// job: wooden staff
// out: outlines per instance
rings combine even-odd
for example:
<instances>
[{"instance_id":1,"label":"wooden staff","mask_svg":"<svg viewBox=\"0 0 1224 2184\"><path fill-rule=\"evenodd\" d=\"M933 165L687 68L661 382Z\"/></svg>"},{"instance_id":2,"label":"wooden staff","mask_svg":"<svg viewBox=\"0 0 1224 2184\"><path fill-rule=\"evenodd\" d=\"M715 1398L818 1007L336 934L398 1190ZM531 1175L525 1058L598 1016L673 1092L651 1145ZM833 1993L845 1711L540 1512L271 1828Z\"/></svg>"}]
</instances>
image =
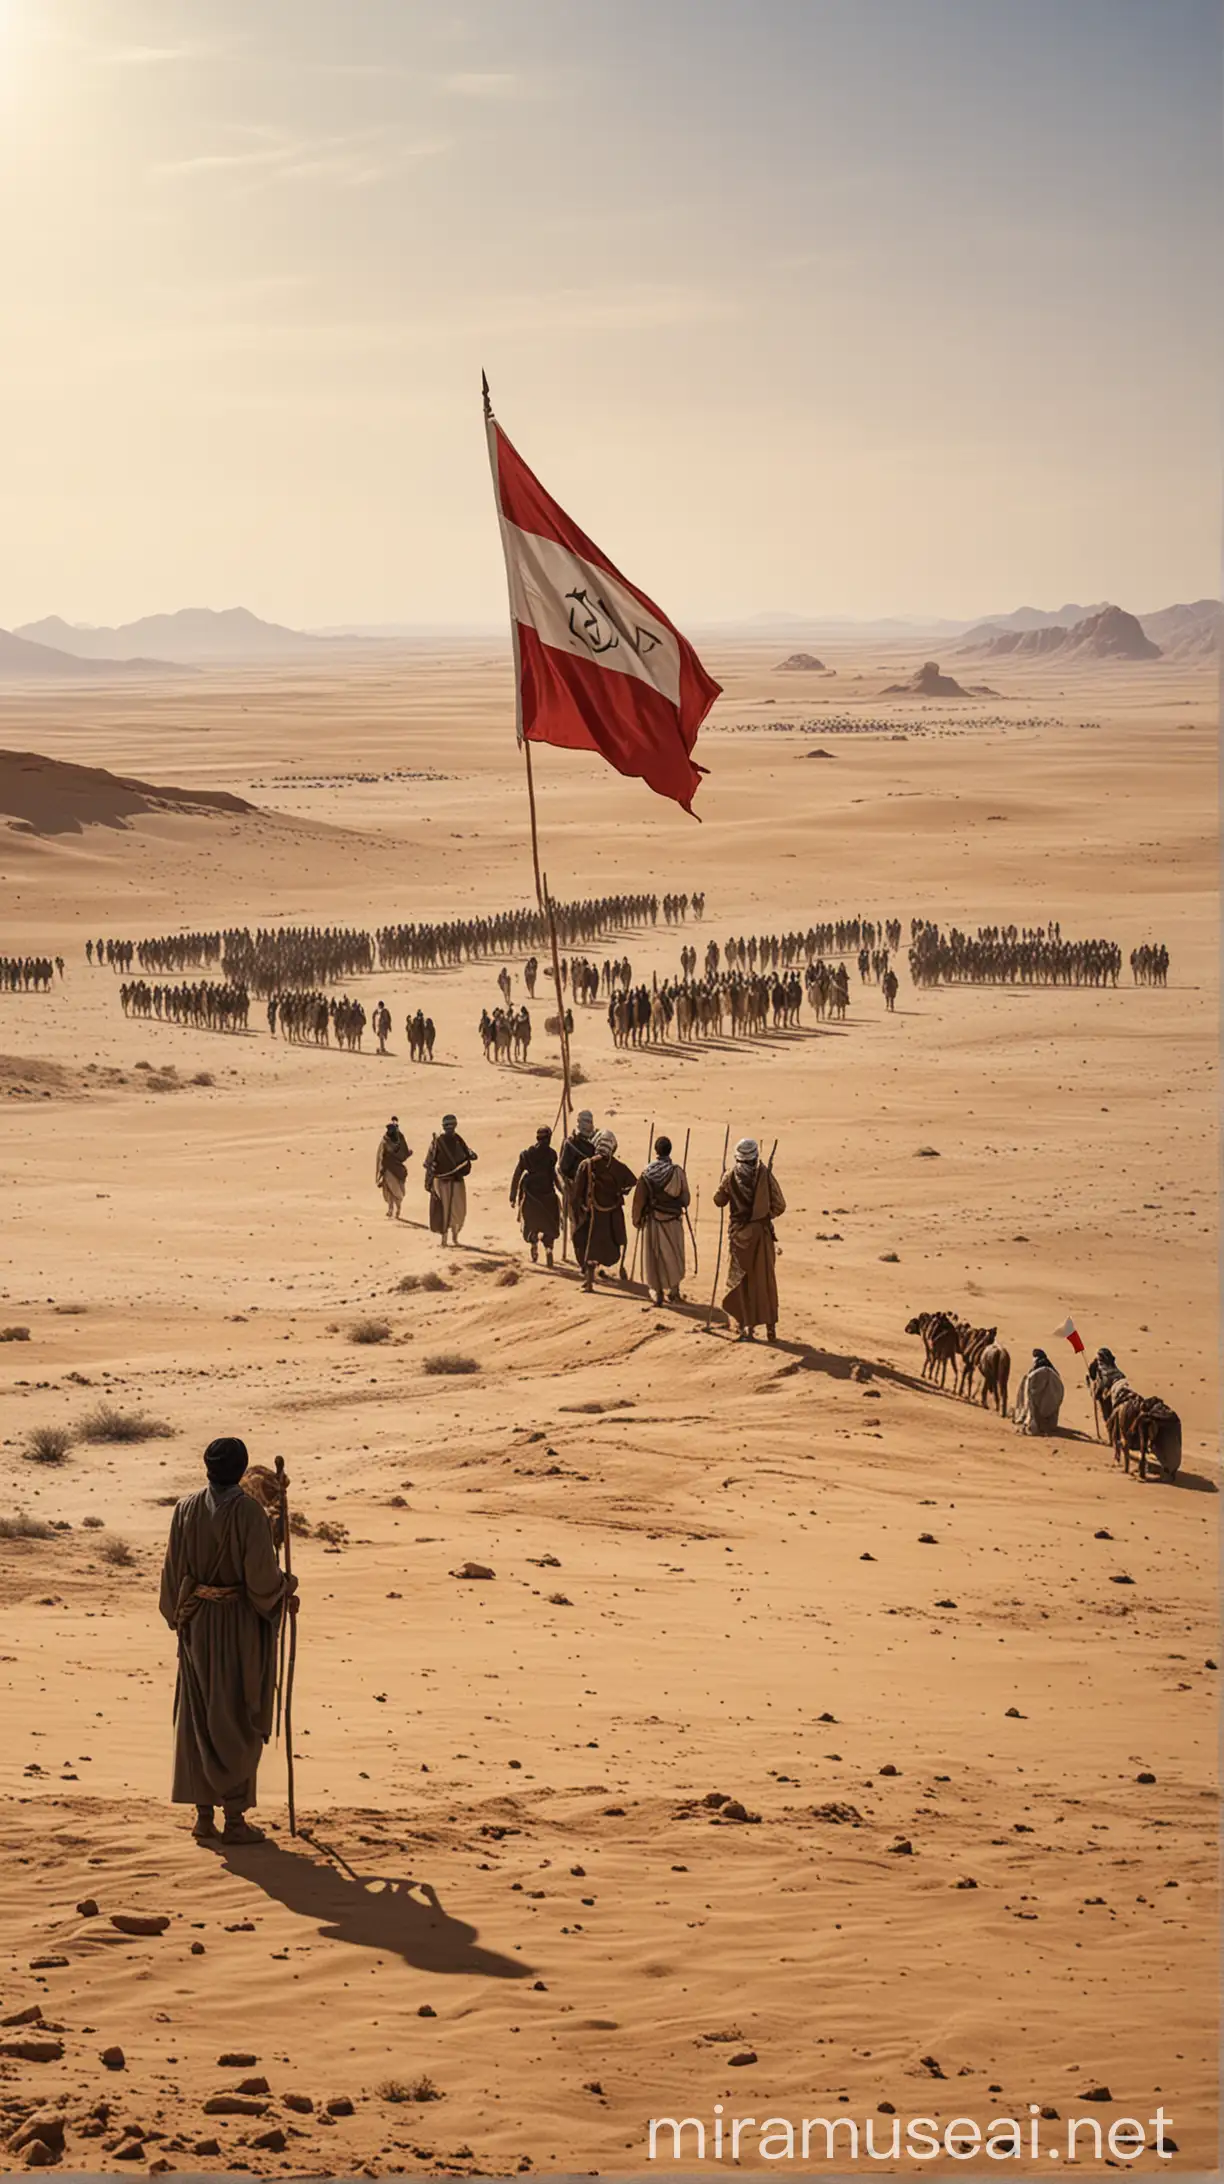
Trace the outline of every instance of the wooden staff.
<instances>
[{"instance_id":1,"label":"wooden staff","mask_svg":"<svg viewBox=\"0 0 1224 2184\"><path fill-rule=\"evenodd\" d=\"M631 1282L635 1277L642 1231L638 1227L635 1231L633 1254L631 1265L630 1278ZM648 1139L645 1165L649 1165L653 1146L654 1122L652 1117L648 1129Z\"/></svg>"},{"instance_id":2,"label":"wooden staff","mask_svg":"<svg viewBox=\"0 0 1224 2184\"><path fill-rule=\"evenodd\" d=\"M695 1216L691 1219L686 1208L684 1218L693 1245L693 1272L695 1277L699 1270L697 1243L695 1229ZM687 1169L691 1132L691 1125L686 1130L686 1134L681 1167L687 1181ZM699 1191L696 1199L699 1204Z\"/></svg>"},{"instance_id":3,"label":"wooden staff","mask_svg":"<svg viewBox=\"0 0 1224 2184\"><path fill-rule=\"evenodd\" d=\"M287 1772L289 1827L291 1836L297 1835L292 1732L292 1701L296 1656L296 1615L290 1604L292 1590L288 1588L282 1608L282 1647L285 1625L288 1624L288 1648L283 1677L283 1717ZM292 1578L291 1553L291 1535L288 1501L288 1481L282 1456L276 1455L275 1466L278 1489L285 1578ZM282 1710L278 1690L278 1730Z\"/></svg>"},{"instance_id":4,"label":"wooden staff","mask_svg":"<svg viewBox=\"0 0 1224 2184\"><path fill-rule=\"evenodd\" d=\"M722 1253L726 1210L724 1205L720 1210L718 1247L710 1303L704 1328L708 1333L715 1306ZM720 1170L720 1183L726 1172L726 1165L729 1142L729 1122L725 1130L722 1163Z\"/></svg>"}]
</instances>

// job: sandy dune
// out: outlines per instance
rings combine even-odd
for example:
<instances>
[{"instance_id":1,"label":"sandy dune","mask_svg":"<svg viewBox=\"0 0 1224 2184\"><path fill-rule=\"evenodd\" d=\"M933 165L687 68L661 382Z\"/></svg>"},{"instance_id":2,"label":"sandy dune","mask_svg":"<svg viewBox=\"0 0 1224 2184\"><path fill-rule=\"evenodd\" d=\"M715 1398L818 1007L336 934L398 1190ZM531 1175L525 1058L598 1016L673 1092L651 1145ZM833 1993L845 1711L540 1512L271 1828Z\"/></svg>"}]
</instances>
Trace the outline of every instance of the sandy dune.
<instances>
[{"instance_id":1,"label":"sandy dune","mask_svg":"<svg viewBox=\"0 0 1224 2184\"><path fill-rule=\"evenodd\" d=\"M125 1020L112 974L85 968L84 938L232 924L378 922L490 911L529 900L524 807L500 648L80 692L0 693L0 745L256 803L260 813L125 812L75 833L0 826L1 953L62 952L68 973L49 995L0 993L0 1111L5 1141L0 1323L30 1331L3 1347L2 1502L67 1530L0 1542L2 2018L39 2006L45 2023L0 2026L0 2118L64 2100L68 2166L124 2169L122 2127L141 2126L144 2163L281 2172L643 2168L648 2117L712 2113L1027 2116L1029 2101L1109 2120L1166 2108L1182 2169L1209 2166L1216 2150L1216 839L1214 689L1204 664L997 664L1005 698L947 704L879 698L920 654L821 648L835 679L775 672L776 645L710 657L727 690L704 740L700 827L587 761L544 752L537 764L546 868L558 896L705 887L705 925L616 937L638 974L675 969L681 944L850 914L1038 924L1171 947L1168 990L903 989L894 1018L853 970L848 1025L695 1049L617 1053L599 1011L578 1012L584 1095L638 1164L652 1123L690 1141L705 1301L718 1233L711 1198L725 1125L773 1141L785 1191L780 1344L747 1352L634 1290L582 1298L570 1269L531 1269L506 1200L514 1156L559 1099L540 1006L531 1072L485 1066L475 1029L497 966L360 982L397 1020L390 1057L293 1048L269 1038L257 1003L245 1038ZM281 1753L264 1763L265 1850L209 1853L165 1802L174 1650L155 1608L167 1511L219 1431L286 1458L301 1511L347 1536L299 1539L298 1799L311 1841L288 1839ZM1072 1373L1061 1438L1045 1444L923 1385L907 1318L934 1303L997 1326L1018 1371L1067 1313L1182 1413L1187 1447L1177 1490L1117 1475ZM444 1107L480 1153L462 1249L429 1238L418 1161ZM166 1421L174 1436L29 1461L30 1428L74 1424L103 1396ZM387 1224L372 1183L377 1134L395 1108L415 1149L405 1224ZM439 1025L433 1069L408 1066L401 1023L419 1003ZM209 2098L254 2076L263 2115L206 2113ZM389 1344L353 1346L345 1329L373 1309L393 1322ZM109 1920L128 1911L169 1914L161 1936L124 1936ZM439 1349L479 1361L462 1380L422 1373ZM725 1820L706 1793L737 1798L756 1820ZM450 1576L469 1557L495 1569L491 1583ZM63 2049L44 2063L8 2051L28 2040ZM397 1287L436 1265L442 1293Z\"/></svg>"}]
</instances>

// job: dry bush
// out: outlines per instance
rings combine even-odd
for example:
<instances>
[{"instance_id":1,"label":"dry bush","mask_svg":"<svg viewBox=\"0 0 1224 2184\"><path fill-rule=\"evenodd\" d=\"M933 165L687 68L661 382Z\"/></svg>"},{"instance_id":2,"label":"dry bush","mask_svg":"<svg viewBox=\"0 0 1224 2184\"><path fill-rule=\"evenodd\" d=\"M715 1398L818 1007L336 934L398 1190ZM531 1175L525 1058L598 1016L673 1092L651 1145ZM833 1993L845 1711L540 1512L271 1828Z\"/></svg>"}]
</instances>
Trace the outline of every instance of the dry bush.
<instances>
[{"instance_id":1,"label":"dry bush","mask_svg":"<svg viewBox=\"0 0 1224 2184\"><path fill-rule=\"evenodd\" d=\"M420 1286L423 1290L433 1293L449 1291L450 1286L441 1275L434 1270L431 1270L421 1277Z\"/></svg>"},{"instance_id":2,"label":"dry bush","mask_svg":"<svg viewBox=\"0 0 1224 2184\"><path fill-rule=\"evenodd\" d=\"M413 1293L419 1291L425 1291L433 1293L449 1291L450 1286L437 1271L431 1270L423 1275L407 1274L402 1277L396 1286L399 1293Z\"/></svg>"},{"instance_id":3,"label":"dry bush","mask_svg":"<svg viewBox=\"0 0 1224 2184\"><path fill-rule=\"evenodd\" d=\"M192 1085L198 1087L211 1087L215 1085L216 1079L212 1072L206 1070L197 1072L189 1079Z\"/></svg>"},{"instance_id":4,"label":"dry bush","mask_svg":"<svg viewBox=\"0 0 1224 2184\"><path fill-rule=\"evenodd\" d=\"M23 1342L30 1340L30 1330L28 1326L13 1325L0 1328L0 1342Z\"/></svg>"},{"instance_id":5,"label":"dry bush","mask_svg":"<svg viewBox=\"0 0 1224 2184\"><path fill-rule=\"evenodd\" d=\"M376 1317L366 1317L351 1323L347 1330L347 1338L350 1343L361 1345L380 1344L390 1339L393 1330L390 1321Z\"/></svg>"},{"instance_id":6,"label":"dry bush","mask_svg":"<svg viewBox=\"0 0 1224 2184\"><path fill-rule=\"evenodd\" d=\"M53 1537L55 1528L46 1520L30 1515L20 1508L8 1515L0 1514L0 1539L47 1539Z\"/></svg>"},{"instance_id":7,"label":"dry bush","mask_svg":"<svg viewBox=\"0 0 1224 2184\"><path fill-rule=\"evenodd\" d=\"M174 1429L165 1422L151 1418L143 1410L125 1411L107 1401L102 1401L82 1417L77 1428L78 1437L92 1444L134 1443L173 1437Z\"/></svg>"},{"instance_id":8,"label":"dry bush","mask_svg":"<svg viewBox=\"0 0 1224 2184\"><path fill-rule=\"evenodd\" d=\"M478 1360L457 1352L448 1351L429 1354L422 1362L422 1373L432 1376L468 1374L478 1372L481 1368Z\"/></svg>"},{"instance_id":9,"label":"dry bush","mask_svg":"<svg viewBox=\"0 0 1224 2184\"><path fill-rule=\"evenodd\" d=\"M314 1537L329 1545L340 1547L347 1544L350 1536L347 1528L340 1520L324 1519L314 1526Z\"/></svg>"},{"instance_id":10,"label":"dry bush","mask_svg":"<svg viewBox=\"0 0 1224 2184\"><path fill-rule=\"evenodd\" d=\"M95 1515L87 1515L82 1520L82 1526L86 1529L96 1530L104 1528L104 1519Z\"/></svg>"},{"instance_id":11,"label":"dry bush","mask_svg":"<svg viewBox=\"0 0 1224 2184\"><path fill-rule=\"evenodd\" d=\"M423 2074L410 2082L390 2077L378 2084L375 2089L377 2097L394 2104L431 2102L445 2097L429 2075Z\"/></svg>"},{"instance_id":12,"label":"dry bush","mask_svg":"<svg viewBox=\"0 0 1224 2184\"><path fill-rule=\"evenodd\" d=\"M519 1283L521 1276L520 1270L515 1266L507 1266L501 1270L497 1277L497 1286L506 1287L513 1286Z\"/></svg>"},{"instance_id":13,"label":"dry bush","mask_svg":"<svg viewBox=\"0 0 1224 2184\"><path fill-rule=\"evenodd\" d=\"M57 1464L65 1459L72 1445L73 1435L69 1428L61 1427L41 1426L30 1429L27 1438L25 1454L32 1460L48 1464Z\"/></svg>"},{"instance_id":14,"label":"dry bush","mask_svg":"<svg viewBox=\"0 0 1224 2184\"><path fill-rule=\"evenodd\" d=\"M56 1305L54 1309L57 1315L64 1316L81 1316L87 1313L88 1307L81 1303L71 1302Z\"/></svg>"},{"instance_id":15,"label":"dry bush","mask_svg":"<svg viewBox=\"0 0 1224 2184\"><path fill-rule=\"evenodd\" d=\"M289 1528L292 1535L300 1537L307 1537L311 1535L312 1528L309 1521L299 1509L291 1507L289 1519Z\"/></svg>"},{"instance_id":16,"label":"dry bush","mask_svg":"<svg viewBox=\"0 0 1224 2184\"><path fill-rule=\"evenodd\" d=\"M117 1535L109 1535L98 1543L98 1551L105 1563L114 1568L128 1568L136 1565L137 1557L135 1551L127 1540Z\"/></svg>"}]
</instances>

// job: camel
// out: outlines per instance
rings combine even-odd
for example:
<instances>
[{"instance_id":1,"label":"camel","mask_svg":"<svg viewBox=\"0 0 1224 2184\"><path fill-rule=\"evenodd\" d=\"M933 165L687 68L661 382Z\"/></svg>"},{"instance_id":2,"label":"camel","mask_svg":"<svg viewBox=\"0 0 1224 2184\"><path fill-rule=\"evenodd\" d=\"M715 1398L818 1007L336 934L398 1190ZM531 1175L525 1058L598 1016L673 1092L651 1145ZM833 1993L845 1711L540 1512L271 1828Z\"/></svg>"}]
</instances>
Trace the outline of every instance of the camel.
<instances>
[{"instance_id":1,"label":"camel","mask_svg":"<svg viewBox=\"0 0 1224 2184\"><path fill-rule=\"evenodd\" d=\"M959 1348L959 1337L955 1325L948 1315L941 1312L923 1312L907 1323L905 1332L920 1335L924 1343L925 1355L923 1370L923 1377L935 1382L938 1374L938 1386L945 1386L949 1364L954 1366Z\"/></svg>"},{"instance_id":2,"label":"camel","mask_svg":"<svg viewBox=\"0 0 1224 2184\"><path fill-rule=\"evenodd\" d=\"M997 1343L991 1343L984 1348L977 1359L977 1368L981 1376L982 1383L980 1400L983 1408L988 1407L988 1398L994 1396L996 1411L1002 1416L1006 1416L1010 1370L1010 1355L1007 1349Z\"/></svg>"}]
</instances>

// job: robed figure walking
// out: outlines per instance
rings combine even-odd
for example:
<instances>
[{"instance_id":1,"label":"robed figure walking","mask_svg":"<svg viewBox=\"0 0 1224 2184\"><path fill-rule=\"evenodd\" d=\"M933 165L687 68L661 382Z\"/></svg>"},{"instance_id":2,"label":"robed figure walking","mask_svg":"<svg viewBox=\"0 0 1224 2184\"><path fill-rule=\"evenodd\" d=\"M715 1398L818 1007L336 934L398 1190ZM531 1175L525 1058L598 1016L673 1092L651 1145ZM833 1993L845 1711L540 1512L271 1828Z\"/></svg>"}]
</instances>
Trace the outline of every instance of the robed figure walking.
<instances>
[{"instance_id":1,"label":"robed figure walking","mask_svg":"<svg viewBox=\"0 0 1224 2184\"><path fill-rule=\"evenodd\" d=\"M686 1171L671 1159L672 1145L669 1137L659 1136L654 1145L655 1158L638 1178L630 1215L641 1237L643 1277L657 1304L680 1301L685 1268L685 1214L691 1200Z\"/></svg>"},{"instance_id":2,"label":"robed figure walking","mask_svg":"<svg viewBox=\"0 0 1224 2184\"><path fill-rule=\"evenodd\" d=\"M623 1201L636 1182L631 1170L616 1158L617 1139L614 1133L604 1129L595 1137L595 1152L578 1168L573 1195L573 1232L576 1258L583 1271L583 1288L592 1291L597 1268L607 1268L623 1260L627 1238Z\"/></svg>"},{"instance_id":3,"label":"robed figure walking","mask_svg":"<svg viewBox=\"0 0 1224 2184\"><path fill-rule=\"evenodd\" d=\"M458 1134L456 1116L447 1115L442 1118L442 1129L431 1138L424 1166L425 1185L429 1198L431 1232L439 1235L444 1246L450 1239L457 1243L466 1218L467 1205L465 1180L477 1155Z\"/></svg>"},{"instance_id":4,"label":"robed figure walking","mask_svg":"<svg viewBox=\"0 0 1224 2184\"><path fill-rule=\"evenodd\" d=\"M747 1137L736 1144L734 1165L726 1172L714 1194L714 1204L728 1207L728 1289L722 1300L724 1311L739 1324L739 1340L754 1340L756 1326L764 1323L769 1341L775 1339L778 1304L775 1264L777 1247L772 1222L785 1211L785 1200L771 1166L761 1165L757 1142Z\"/></svg>"},{"instance_id":5,"label":"robed figure walking","mask_svg":"<svg viewBox=\"0 0 1224 2184\"><path fill-rule=\"evenodd\" d=\"M510 1186L510 1199L518 1214L523 1236L529 1244L532 1262L538 1261L538 1244L544 1243L547 1265L553 1265L553 1247L560 1232L561 1222L556 1176L558 1156L551 1142L551 1128L542 1125L536 1132L535 1143L520 1153Z\"/></svg>"},{"instance_id":6,"label":"robed figure walking","mask_svg":"<svg viewBox=\"0 0 1224 2184\"><path fill-rule=\"evenodd\" d=\"M384 1198L388 1218L400 1219L407 1181L407 1162L411 1155L411 1150L399 1126L397 1117L393 1115L379 1142L376 1158L376 1184Z\"/></svg>"}]
</instances>

